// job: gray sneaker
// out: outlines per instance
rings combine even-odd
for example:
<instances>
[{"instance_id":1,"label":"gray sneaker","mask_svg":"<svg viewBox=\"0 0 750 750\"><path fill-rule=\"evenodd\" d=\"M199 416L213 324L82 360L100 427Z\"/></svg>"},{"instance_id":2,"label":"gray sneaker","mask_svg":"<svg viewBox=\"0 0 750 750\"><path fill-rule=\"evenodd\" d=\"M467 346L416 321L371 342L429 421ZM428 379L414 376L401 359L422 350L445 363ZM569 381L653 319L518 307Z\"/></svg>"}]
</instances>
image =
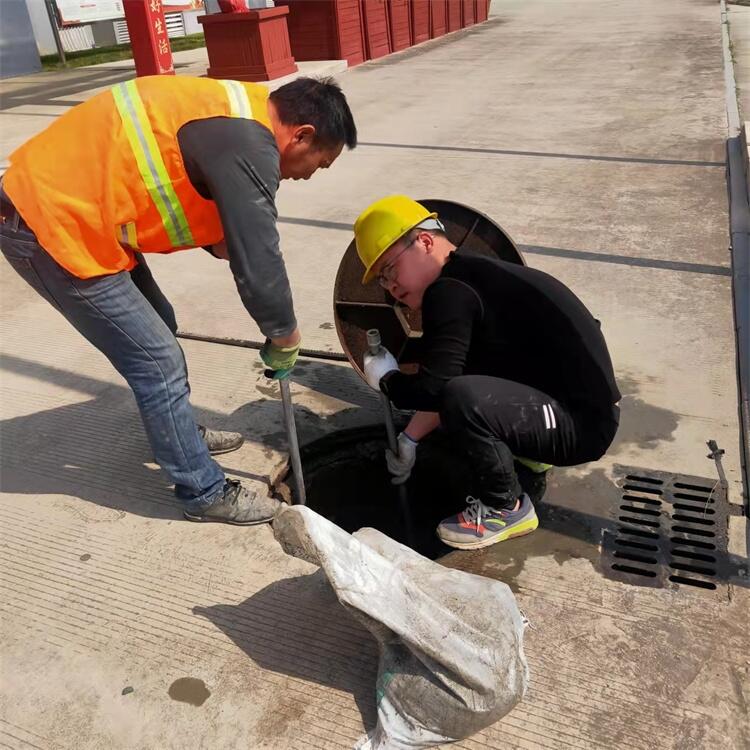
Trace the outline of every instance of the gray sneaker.
<instances>
[{"instance_id":1,"label":"gray sneaker","mask_svg":"<svg viewBox=\"0 0 750 750\"><path fill-rule=\"evenodd\" d=\"M223 493L211 505L196 511L184 511L184 517L190 521L203 522L219 522L237 525L256 525L272 521L277 510L281 507L282 503L265 495L260 495L256 492L243 486L239 481L227 479L224 486Z\"/></svg>"},{"instance_id":2,"label":"gray sneaker","mask_svg":"<svg viewBox=\"0 0 750 750\"><path fill-rule=\"evenodd\" d=\"M467 501L467 509L442 521L437 528L437 534L445 544L458 549L477 549L533 532L538 526L538 520L534 507L526 493L521 496L519 509L514 511L489 507L483 504L479 499L468 496Z\"/></svg>"},{"instance_id":3,"label":"gray sneaker","mask_svg":"<svg viewBox=\"0 0 750 750\"><path fill-rule=\"evenodd\" d=\"M244 442L244 437L239 433L235 432L214 430L201 425L198 425L199 433L206 443L211 455L218 455L227 453L239 449Z\"/></svg>"}]
</instances>

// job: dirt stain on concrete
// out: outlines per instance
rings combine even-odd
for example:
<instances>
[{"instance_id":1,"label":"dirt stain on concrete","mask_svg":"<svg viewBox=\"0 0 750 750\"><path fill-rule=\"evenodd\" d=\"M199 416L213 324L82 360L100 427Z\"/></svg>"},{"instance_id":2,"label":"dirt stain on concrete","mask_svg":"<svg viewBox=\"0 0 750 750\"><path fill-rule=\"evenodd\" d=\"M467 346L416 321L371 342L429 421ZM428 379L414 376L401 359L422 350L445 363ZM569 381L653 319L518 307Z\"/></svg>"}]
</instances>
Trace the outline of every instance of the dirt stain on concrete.
<instances>
[{"instance_id":1,"label":"dirt stain on concrete","mask_svg":"<svg viewBox=\"0 0 750 750\"><path fill-rule=\"evenodd\" d=\"M170 686L168 690L168 694L173 700L187 703L194 706L201 706L209 698L211 694L202 680L190 677L176 679Z\"/></svg>"},{"instance_id":2,"label":"dirt stain on concrete","mask_svg":"<svg viewBox=\"0 0 750 750\"><path fill-rule=\"evenodd\" d=\"M325 322L325 323L320 324L319 328L323 330L332 330L334 326L333 325L333 324L329 322Z\"/></svg>"}]
</instances>

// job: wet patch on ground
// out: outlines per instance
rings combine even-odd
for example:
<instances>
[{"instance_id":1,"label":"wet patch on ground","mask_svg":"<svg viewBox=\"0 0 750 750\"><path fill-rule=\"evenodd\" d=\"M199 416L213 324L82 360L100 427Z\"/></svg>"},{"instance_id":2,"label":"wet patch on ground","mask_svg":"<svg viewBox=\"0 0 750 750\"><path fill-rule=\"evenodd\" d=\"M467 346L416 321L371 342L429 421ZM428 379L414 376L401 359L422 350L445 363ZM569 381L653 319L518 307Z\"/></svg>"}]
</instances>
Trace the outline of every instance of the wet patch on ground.
<instances>
[{"instance_id":1,"label":"wet patch on ground","mask_svg":"<svg viewBox=\"0 0 750 750\"><path fill-rule=\"evenodd\" d=\"M211 695L203 680L190 677L176 679L170 686L168 690L169 697L179 702L184 702L194 706L201 706Z\"/></svg>"}]
</instances>

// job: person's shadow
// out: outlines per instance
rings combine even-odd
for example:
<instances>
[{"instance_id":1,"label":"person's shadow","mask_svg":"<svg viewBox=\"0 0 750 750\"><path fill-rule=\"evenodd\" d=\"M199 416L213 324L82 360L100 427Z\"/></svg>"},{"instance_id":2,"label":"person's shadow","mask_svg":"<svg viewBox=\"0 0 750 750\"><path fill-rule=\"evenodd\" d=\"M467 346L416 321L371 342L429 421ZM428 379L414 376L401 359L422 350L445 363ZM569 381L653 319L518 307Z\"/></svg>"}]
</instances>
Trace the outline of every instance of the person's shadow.
<instances>
[{"instance_id":1,"label":"person's shadow","mask_svg":"<svg viewBox=\"0 0 750 750\"><path fill-rule=\"evenodd\" d=\"M22 497L50 494L76 497L112 510L157 518L178 519L183 514L167 476L155 464L133 396L127 386L103 382L82 374L45 365L11 355L3 355L2 369L36 381L52 383L78 394L87 394L90 398L25 414L0 421L0 490ZM323 397L344 387L351 405L329 416L321 416L305 406L294 404L298 427L303 440L347 424L353 412L371 404L373 397L357 384L358 376L351 370L316 362L305 364L295 376L296 381L319 392ZM268 448L286 451L286 438L277 386L269 382L267 396L243 405L229 415L205 409L195 409L197 421L214 428L240 431L249 442ZM235 468L237 454L217 458L230 476L269 484L270 477L253 469Z\"/></svg>"},{"instance_id":2,"label":"person's shadow","mask_svg":"<svg viewBox=\"0 0 750 750\"><path fill-rule=\"evenodd\" d=\"M377 645L366 629L355 620L338 601L324 573L319 569L316 573L285 579L272 583L238 605L227 604L194 608L193 613L207 619L223 632L262 669L352 694L367 731L376 723L375 692L378 655Z\"/></svg>"}]
</instances>

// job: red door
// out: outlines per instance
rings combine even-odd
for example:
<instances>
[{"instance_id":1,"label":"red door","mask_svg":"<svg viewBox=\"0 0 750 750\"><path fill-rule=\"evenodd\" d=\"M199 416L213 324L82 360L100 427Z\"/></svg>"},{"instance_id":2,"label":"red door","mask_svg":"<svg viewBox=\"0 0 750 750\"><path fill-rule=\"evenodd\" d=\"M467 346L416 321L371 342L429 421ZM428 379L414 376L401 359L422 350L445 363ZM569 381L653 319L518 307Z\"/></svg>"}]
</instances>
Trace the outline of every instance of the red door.
<instances>
[{"instance_id":1,"label":"red door","mask_svg":"<svg viewBox=\"0 0 750 750\"><path fill-rule=\"evenodd\" d=\"M462 0L462 26L466 27L475 24L475 0Z\"/></svg>"},{"instance_id":2,"label":"red door","mask_svg":"<svg viewBox=\"0 0 750 750\"><path fill-rule=\"evenodd\" d=\"M461 8L463 0L447 0L447 29L449 33L460 29L462 22L462 8Z\"/></svg>"},{"instance_id":3,"label":"red door","mask_svg":"<svg viewBox=\"0 0 750 750\"><path fill-rule=\"evenodd\" d=\"M447 32L447 5L446 0L433 0L429 3L430 7L430 35L432 39L443 35Z\"/></svg>"},{"instance_id":4,"label":"red door","mask_svg":"<svg viewBox=\"0 0 750 750\"><path fill-rule=\"evenodd\" d=\"M392 52L403 50L411 46L410 21L409 0L388 0L389 20L391 47Z\"/></svg>"},{"instance_id":5,"label":"red door","mask_svg":"<svg viewBox=\"0 0 750 750\"><path fill-rule=\"evenodd\" d=\"M418 44L430 39L430 0L413 0L410 4L411 11L412 44Z\"/></svg>"},{"instance_id":6,"label":"red door","mask_svg":"<svg viewBox=\"0 0 750 750\"><path fill-rule=\"evenodd\" d=\"M375 59L388 54L391 52L389 39L388 24L386 0L362 0L362 6L365 34L366 50L368 59Z\"/></svg>"},{"instance_id":7,"label":"red door","mask_svg":"<svg viewBox=\"0 0 750 750\"><path fill-rule=\"evenodd\" d=\"M336 30L340 59L346 59L349 66L354 66L360 64L366 59L365 44L361 6L359 0L338 0L334 5L336 24Z\"/></svg>"},{"instance_id":8,"label":"red door","mask_svg":"<svg viewBox=\"0 0 750 750\"><path fill-rule=\"evenodd\" d=\"M480 23L485 21L488 19L489 5L489 0L475 0L475 17L476 23Z\"/></svg>"}]
</instances>

